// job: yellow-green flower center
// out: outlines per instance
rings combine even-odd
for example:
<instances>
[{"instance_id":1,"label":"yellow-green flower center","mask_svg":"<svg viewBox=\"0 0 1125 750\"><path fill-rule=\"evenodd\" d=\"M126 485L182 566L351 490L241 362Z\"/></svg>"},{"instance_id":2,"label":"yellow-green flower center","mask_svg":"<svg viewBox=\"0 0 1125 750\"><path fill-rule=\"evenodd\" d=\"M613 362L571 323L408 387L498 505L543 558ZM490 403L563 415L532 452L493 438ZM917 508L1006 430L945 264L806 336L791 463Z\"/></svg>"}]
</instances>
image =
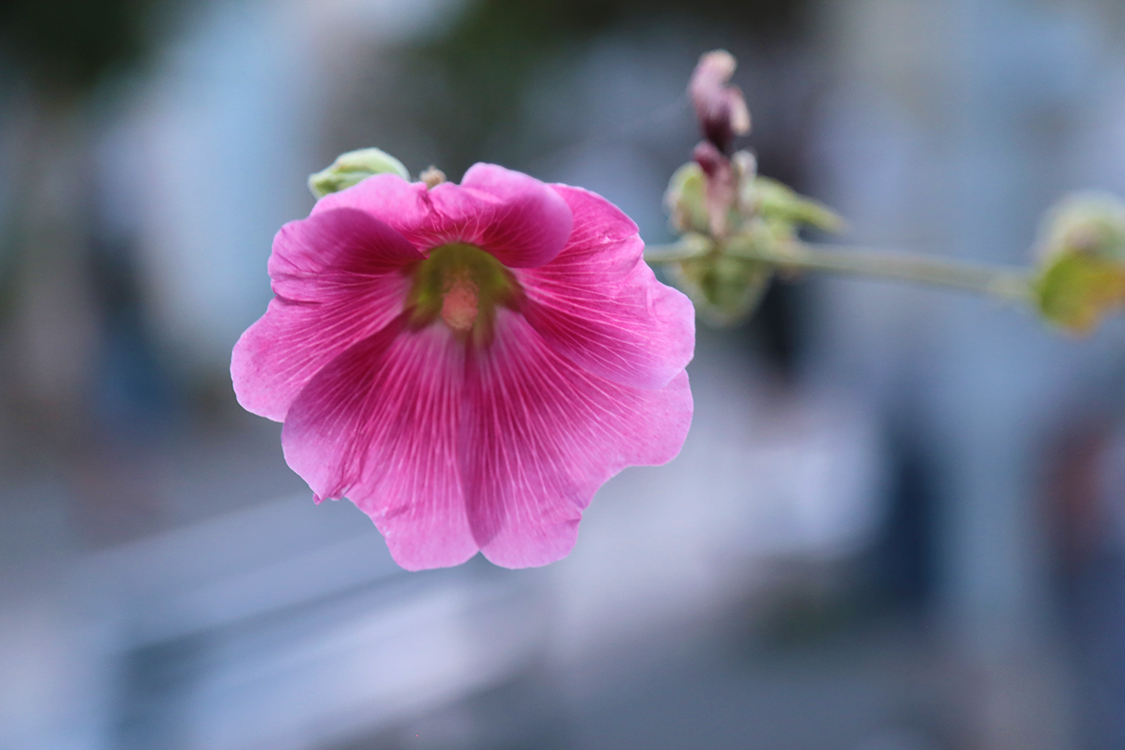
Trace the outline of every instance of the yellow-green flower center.
<instances>
[{"instance_id":1,"label":"yellow-green flower center","mask_svg":"<svg viewBox=\"0 0 1125 750\"><path fill-rule=\"evenodd\" d=\"M461 243L452 243L434 249L426 260L420 262L413 269L413 283L408 299L411 324L417 327L428 325L439 318L456 334L471 338L481 344L490 340L497 305L513 307L519 290L519 285L510 271L493 256L477 247Z\"/></svg>"}]
</instances>

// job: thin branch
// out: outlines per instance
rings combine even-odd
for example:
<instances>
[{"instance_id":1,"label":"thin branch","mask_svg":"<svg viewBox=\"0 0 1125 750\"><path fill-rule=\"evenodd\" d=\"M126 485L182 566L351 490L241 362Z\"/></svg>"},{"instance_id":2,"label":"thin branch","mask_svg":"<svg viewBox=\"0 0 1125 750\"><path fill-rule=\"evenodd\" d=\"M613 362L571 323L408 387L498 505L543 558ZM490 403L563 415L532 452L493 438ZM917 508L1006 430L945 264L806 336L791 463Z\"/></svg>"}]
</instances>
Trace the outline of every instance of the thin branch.
<instances>
[{"instance_id":1,"label":"thin branch","mask_svg":"<svg viewBox=\"0 0 1125 750\"><path fill-rule=\"evenodd\" d=\"M1031 272L1025 269L968 262L954 259L839 245L816 245L797 242L778 248L764 248L761 244L735 238L723 244L720 251L732 256L774 264L780 268L828 272L895 280L933 286L941 286L989 295L1008 301L1028 302L1031 292ZM646 251L645 259L653 263L678 261L701 256L715 247L709 239L700 235L686 235L680 241L671 245L655 246Z\"/></svg>"}]
</instances>

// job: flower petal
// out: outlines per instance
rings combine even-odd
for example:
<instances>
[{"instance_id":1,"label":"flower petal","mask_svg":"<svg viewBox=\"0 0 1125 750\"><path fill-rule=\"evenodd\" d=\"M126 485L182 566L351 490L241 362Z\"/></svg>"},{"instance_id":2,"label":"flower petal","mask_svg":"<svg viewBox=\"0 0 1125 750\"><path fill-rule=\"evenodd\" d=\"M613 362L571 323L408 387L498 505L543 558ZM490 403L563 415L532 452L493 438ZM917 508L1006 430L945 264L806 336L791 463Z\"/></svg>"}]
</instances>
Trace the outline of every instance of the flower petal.
<instances>
[{"instance_id":1,"label":"flower petal","mask_svg":"<svg viewBox=\"0 0 1125 750\"><path fill-rule=\"evenodd\" d=\"M251 412L279 421L284 419L290 404L312 376L355 342L379 330L401 313L411 281L402 271L405 265L422 259L422 254L388 225L358 210L344 209L324 212L283 226L275 238L269 268L275 299L270 302L266 314L244 333L233 349L231 372L238 403Z\"/></svg>"},{"instance_id":2,"label":"flower petal","mask_svg":"<svg viewBox=\"0 0 1125 750\"><path fill-rule=\"evenodd\" d=\"M694 309L686 295L659 282L643 259L643 244L631 219L610 203L592 192L561 185L554 186L573 211L575 228L565 247L552 262L541 267L516 271L527 297L522 309L532 325L553 349L584 369L620 384L649 389L661 389L686 367L694 351Z\"/></svg>"},{"instance_id":3,"label":"flower petal","mask_svg":"<svg viewBox=\"0 0 1125 750\"><path fill-rule=\"evenodd\" d=\"M478 164L469 169L461 184L443 183L429 190L421 183L409 183L394 174L373 175L354 186L326 196L315 205L313 213L345 207L362 210L392 226L423 252L450 242L465 242L485 249L510 268L534 267L548 262L559 253L571 232L572 216L566 202L550 187L532 177L493 165Z\"/></svg>"},{"instance_id":4,"label":"flower petal","mask_svg":"<svg viewBox=\"0 0 1125 750\"><path fill-rule=\"evenodd\" d=\"M375 521L397 563L410 570L455 565L464 562L478 550L466 516L455 447L461 419L466 348L440 323L415 332L404 327L402 317L378 333L353 345L312 379L291 406L281 435L286 462L307 481L318 498L347 496Z\"/></svg>"},{"instance_id":5,"label":"flower petal","mask_svg":"<svg viewBox=\"0 0 1125 750\"><path fill-rule=\"evenodd\" d=\"M488 350L471 352L466 378L466 410L462 426L459 453L467 511L472 531L485 556L496 564L515 568L547 564L566 555L574 544L581 514L600 485L626 466L664 464L679 452L691 422L692 402L686 372L680 371L663 390L646 390L619 385L581 369L554 351L521 315L502 309L497 315L495 339Z\"/></svg>"},{"instance_id":6,"label":"flower petal","mask_svg":"<svg viewBox=\"0 0 1125 750\"><path fill-rule=\"evenodd\" d=\"M573 227L573 215L565 201L549 186L527 175L490 164L478 163L471 167L462 178L461 187L476 194L487 196L496 202L494 211L487 222L480 225L476 240L466 240L487 250L508 267L513 268L537 267L547 263L556 257L565 245Z\"/></svg>"}]
</instances>

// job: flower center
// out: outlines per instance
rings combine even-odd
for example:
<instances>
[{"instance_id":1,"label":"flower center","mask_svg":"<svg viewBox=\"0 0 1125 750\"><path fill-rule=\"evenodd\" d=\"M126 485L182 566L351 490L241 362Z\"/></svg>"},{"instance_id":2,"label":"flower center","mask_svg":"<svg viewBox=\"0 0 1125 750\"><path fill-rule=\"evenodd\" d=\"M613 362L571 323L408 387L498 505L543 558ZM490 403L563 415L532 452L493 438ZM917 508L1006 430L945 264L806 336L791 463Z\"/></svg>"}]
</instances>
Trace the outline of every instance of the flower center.
<instances>
[{"instance_id":1,"label":"flower center","mask_svg":"<svg viewBox=\"0 0 1125 750\"><path fill-rule=\"evenodd\" d=\"M519 286L513 275L493 256L477 247L461 243L453 243L435 248L427 259L417 264L412 271L413 281L407 304L412 325L422 328L440 318L456 335L471 336L480 344L490 340L496 307L500 305L512 307L519 292Z\"/></svg>"}]
</instances>

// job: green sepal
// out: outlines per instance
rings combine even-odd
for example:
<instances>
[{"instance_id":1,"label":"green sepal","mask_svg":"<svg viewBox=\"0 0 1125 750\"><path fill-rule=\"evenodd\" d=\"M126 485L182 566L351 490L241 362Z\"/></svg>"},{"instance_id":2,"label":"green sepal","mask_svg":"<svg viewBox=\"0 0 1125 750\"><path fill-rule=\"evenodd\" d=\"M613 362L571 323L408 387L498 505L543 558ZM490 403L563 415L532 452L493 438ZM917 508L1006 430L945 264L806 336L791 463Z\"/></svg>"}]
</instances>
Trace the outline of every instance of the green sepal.
<instances>
[{"instance_id":1,"label":"green sepal","mask_svg":"<svg viewBox=\"0 0 1125 750\"><path fill-rule=\"evenodd\" d=\"M710 222L705 199L705 179L701 168L694 162L688 162L677 169L670 179L665 195L665 203L670 215L670 222L674 230L682 233L691 232L708 233L710 229Z\"/></svg>"},{"instance_id":2,"label":"green sepal","mask_svg":"<svg viewBox=\"0 0 1125 750\"><path fill-rule=\"evenodd\" d=\"M836 233L842 231L846 226L844 220L824 204L801 195L779 181L766 177L756 176L750 185L747 203L754 206L758 214L766 221L787 223L792 226L805 225L826 231Z\"/></svg>"}]
</instances>

